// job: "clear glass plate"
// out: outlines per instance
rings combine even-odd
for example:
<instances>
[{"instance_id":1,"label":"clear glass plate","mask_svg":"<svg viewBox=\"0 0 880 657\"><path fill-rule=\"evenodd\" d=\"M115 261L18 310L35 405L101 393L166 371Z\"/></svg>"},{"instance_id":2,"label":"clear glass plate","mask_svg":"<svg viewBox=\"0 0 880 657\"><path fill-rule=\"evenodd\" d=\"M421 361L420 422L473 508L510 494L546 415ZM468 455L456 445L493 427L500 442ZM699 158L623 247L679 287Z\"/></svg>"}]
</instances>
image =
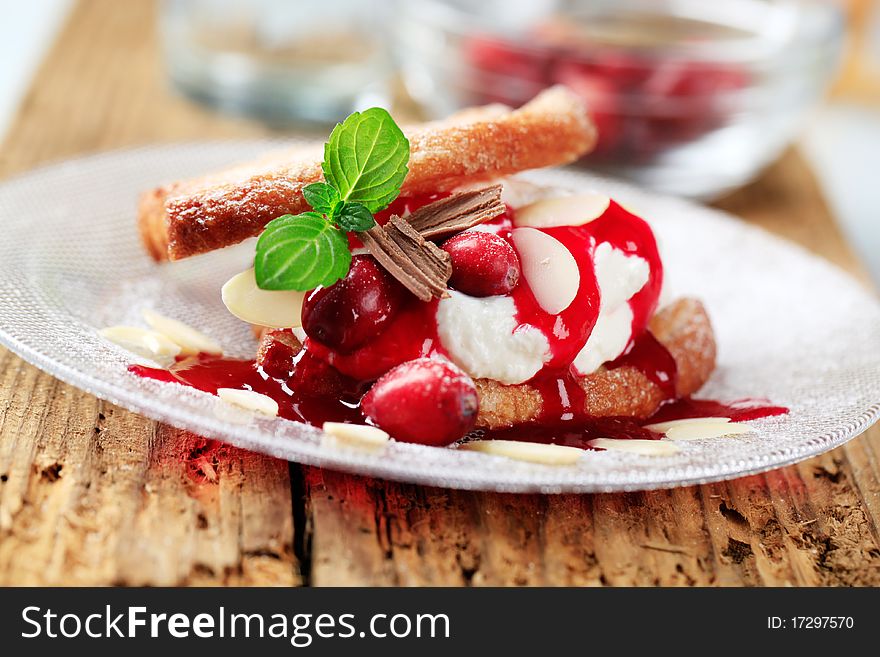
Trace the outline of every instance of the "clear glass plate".
<instances>
[{"instance_id":1,"label":"clear glass plate","mask_svg":"<svg viewBox=\"0 0 880 657\"><path fill-rule=\"evenodd\" d=\"M555 467L524 463L476 453L393 443L378 455L322 444L319 429L280 419L258 418L224 409L217 398L185 387L137 378L126 369L137 358L98 337L96 330L113 324L141 324L141 309L152 308L198 327L219 340L230 355L252 356L256 345L248 327L226 313L218 296L221 283L250 264L252 243L172 264L155 265L142 250L135 224L137 194L161 182L197 174L256 155L280 144L263 141L160 146L83 158L39 170L0 184L0 341L28 361L67 382L124 407L193 432L289 460L393 479L460 488L508 491L614 491L659 488L732 478L785 465L836 447L867 429L880 415L880 305L872 295L835 267L795 246L719 212L676 199L664 198L579 172L547 171L526 176L536 182L579 190L600 188L647 217L655 227L664 253L670 297L690 294L703 298L713 320L719 345L718 369L699 396L727 400L760 395L791 408L789 415L752 422L756 432L735 437L683 443L679 454L661 457L590 451L574 466Z\"/></svg>"}]
</instances>

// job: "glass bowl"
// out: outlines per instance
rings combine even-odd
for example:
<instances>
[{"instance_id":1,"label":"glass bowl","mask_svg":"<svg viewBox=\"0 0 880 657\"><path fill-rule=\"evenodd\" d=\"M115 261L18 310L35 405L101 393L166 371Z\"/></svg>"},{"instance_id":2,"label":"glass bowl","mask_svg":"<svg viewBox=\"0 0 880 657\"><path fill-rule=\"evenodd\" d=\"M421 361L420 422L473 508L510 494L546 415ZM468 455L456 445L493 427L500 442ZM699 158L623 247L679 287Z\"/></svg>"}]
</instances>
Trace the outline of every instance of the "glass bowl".
<instances>
[{"instance_id":1,"label":"glass bowl","mask_svg":"<svg viewBox=\"0 0 880 657\"><path fill-rule=\"evenodd\" d=\"M600 134L596 149L581 161L587 166L659 191L709 199L751 180L792 141L810 108L820 100L838 64L843 38L843 18L834 3L797 0L719 0L709 3L699 0L586 0L518 2L451 0L413 0L399 3L395 50L409 92L438 117L464 106L497 102L518 107L548 85L565 84L586 101Z\"/></svg>"}]
</instances>

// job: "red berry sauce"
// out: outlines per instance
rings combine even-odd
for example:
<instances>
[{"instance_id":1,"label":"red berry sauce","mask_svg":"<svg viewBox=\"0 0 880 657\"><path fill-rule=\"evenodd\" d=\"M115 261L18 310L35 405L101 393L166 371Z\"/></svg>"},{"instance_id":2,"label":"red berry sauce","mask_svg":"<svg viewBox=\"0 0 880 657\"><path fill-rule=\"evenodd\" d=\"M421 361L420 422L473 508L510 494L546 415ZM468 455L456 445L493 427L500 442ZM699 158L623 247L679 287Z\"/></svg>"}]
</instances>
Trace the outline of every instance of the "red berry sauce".
<instances>
[{"instance_id":1,"label":"red berry sauce","mask_svg":"<svg viewBox=\"0 0 880 657\"><path fill-rule=\"evenodd\" d=\"M310 377L282 379L270 377L253 360L237 359L202 354L181 359L167 370L140 365L129 365L129 371L141 377L182 384L215 395L220 387L249 390L269 396L278 403L280 417L319 426L328 421L363 423L359 408L359 400L362 392L356 384L349 380L328 395L327 388L319 385ZM310 355L301 351L302 356L294 363L294 368L305 367ZM315 388L323 389L324 394L312 394ZM334 380L334 388L339 385Z\"/></svg>"},{"instance_id":2,"label":"red berry sauce","mask_svg":"<svg viewBox=\"0 0 880 657\"><path fill-rule=\"evenodd\" d=\"M708 417L727 417L733 422L745 422L762 418L787 414L789 409L782 406L774 405L767 399L746 398L726 403L714 400L686 398L682 398L663 405L646 423L664 422L680 419Z\"/></svg>"}]
</instances>

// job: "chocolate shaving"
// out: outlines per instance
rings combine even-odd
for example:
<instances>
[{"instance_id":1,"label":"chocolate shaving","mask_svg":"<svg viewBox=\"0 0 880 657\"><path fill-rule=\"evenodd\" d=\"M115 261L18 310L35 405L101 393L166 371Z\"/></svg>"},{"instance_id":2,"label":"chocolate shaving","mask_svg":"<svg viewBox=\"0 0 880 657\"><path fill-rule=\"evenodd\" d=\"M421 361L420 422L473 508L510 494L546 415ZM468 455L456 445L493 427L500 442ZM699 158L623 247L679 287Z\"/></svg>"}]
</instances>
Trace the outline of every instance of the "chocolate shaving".
<instances>
[{"instance_id":1,"label":"chocolate shaving","mask_svg":"<svg viewBox=\"0 0 880 657\"><path fill-rule=\"evenodd\" d=\"M485 188L463 192L439 200L419 208L405 218L422 237L429 239L442 239L497 217L506 210L501 198L502 185L497 184Z\"/></svg>"},{"instance_id":2,"label":"chocolate shaving","mask_svg":"<svg viewBox=\"0 0 880 657\"><path fill-rule=\"evenodd\" d=\"M451 259L447 253L428 240L447 237L499 216L506 210L501 200L501 185L493 185L482 189L464 192L425 205L404 218L393 215L384 227L377 225L359 235L363 244L382 266L418 298L426 302L435 297L440 298L449 296L446 284L452 273Z\"/></svg>"},{"instance_id":3,"label":"chocolate shaving","mask_svg":"<svg viewBox=\"0 0 880 657\"><path fill-rule=\"evenodd\" d=\"M407 221L393 215L385 227L377 225L367 231L359 233L362 243L386 270L422 301L428 302L434 297L440 298L449 296L446 285L452 272L450 255L432 243L427 241L409 225Z\"/></svg>"}]
</instances>

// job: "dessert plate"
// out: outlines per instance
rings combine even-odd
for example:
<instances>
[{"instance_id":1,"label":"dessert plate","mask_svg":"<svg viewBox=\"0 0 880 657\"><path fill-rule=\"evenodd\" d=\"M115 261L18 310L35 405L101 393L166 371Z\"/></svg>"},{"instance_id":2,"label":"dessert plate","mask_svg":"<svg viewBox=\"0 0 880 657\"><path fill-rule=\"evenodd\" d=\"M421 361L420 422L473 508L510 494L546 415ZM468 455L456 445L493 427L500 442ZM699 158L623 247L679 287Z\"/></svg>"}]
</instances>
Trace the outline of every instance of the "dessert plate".
<instances>
[{"instance_id":1,"label":"dessert plate","mask_svg":"<svg viewBox=\"0 0 880 657\"><path fill-rule=\"evenodd\" d=\"M840 445L867 429L880 416L880 306L875 297L835 267L791 244L715 210L643 192L623 184L572 171L546 171L525 177L537 182L578 190L602 189L650 221L658 235L666 266L668 299L687 294L703 299L713 320L719 347L718 369L699 396L725 400L762 396L790 408L790 414L751 422L756 432L731 437L680 443L681 451L668 457L609 452L588 452L573 466L551 466L525 463L483 454L392 442L379 454L324 443L319 429L279 419L259 418L224 406L216 397L187 388L140 378L126 371L137 358L97 336L97 329L116 324L142 325L141 310L148 307L195 326L219 340L228 354L253 357L255 342L248 327L227 313L219 298L220 285L251 263L253 243L170 264L155 265L141 248L135 225L137 194L163 181L187 177L253 157L280 144L263 141L160 146L94 156L51 166L0 184L0 342L25 359L64 381L146 416L248 449L299 462L392 479L459 488L510 491L617 491L668 487L732 478L789 464Z\"/></svg>"}]
</instances>

